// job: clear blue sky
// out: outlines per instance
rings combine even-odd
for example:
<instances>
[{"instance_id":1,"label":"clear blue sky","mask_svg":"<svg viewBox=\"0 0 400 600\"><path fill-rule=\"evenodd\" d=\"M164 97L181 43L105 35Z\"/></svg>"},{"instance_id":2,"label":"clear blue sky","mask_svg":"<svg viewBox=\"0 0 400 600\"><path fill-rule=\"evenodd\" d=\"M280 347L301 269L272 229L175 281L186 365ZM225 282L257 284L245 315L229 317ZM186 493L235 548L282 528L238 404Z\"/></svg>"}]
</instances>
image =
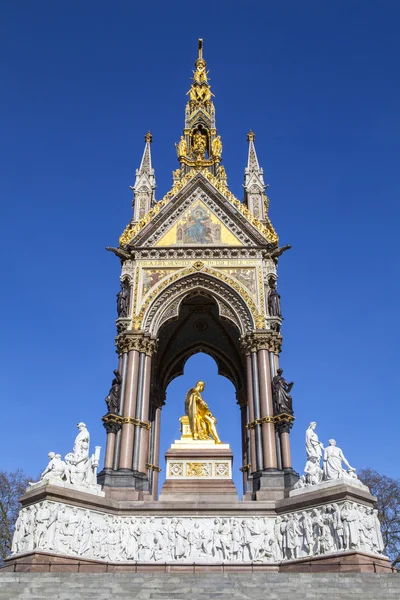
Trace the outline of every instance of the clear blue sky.
<instances>
[{"instance_id":1,"label":"clear blue sky","mask_svg":"<svg viewBox=\"0 0 400 600\"><path fill-rule=\"evenodd\" d=\"M1 333L2 469L23 468L34 476L46 465L47 451L70 452L78 420L86 421L94 443L106 444L101 420L116 358L114 350L115 295L118 289L119 261L103 247L115 244L131 215L131 186L143 149L143 135L151 128L158 200L171 188L171 171L177 167L174 143L179 139L198 37L203 37L217 113L217 124L224 146L223 156L231 191L241 198L249 127L256 131L256 148L269 185L270 215L283 243L294 247L280 259L279 284L284 314L282 366L288 379L296 381L293 392L296 421L292 435L294 466L301 472L304 464L304 430L310 420L316 420L322 441L334 436L354 467L373 467L391 476L398 476L398 397L399 278L398 257L400 119L399 114L400 3L394 1L220 2L211 3L103 1L67 2L19 0L2 2L0 12L1 82L0 107L1 129L0 192L2 201L1 268L2 329ZM185 390L201 375L207 383L206 399L220 420L222 437L235 449L239 468L239 416L230 382L218 376L212 360L198 355L188 361L186 375L170 384L163 422L163 451L177 435Z\"/></svg>"}]
</instances>

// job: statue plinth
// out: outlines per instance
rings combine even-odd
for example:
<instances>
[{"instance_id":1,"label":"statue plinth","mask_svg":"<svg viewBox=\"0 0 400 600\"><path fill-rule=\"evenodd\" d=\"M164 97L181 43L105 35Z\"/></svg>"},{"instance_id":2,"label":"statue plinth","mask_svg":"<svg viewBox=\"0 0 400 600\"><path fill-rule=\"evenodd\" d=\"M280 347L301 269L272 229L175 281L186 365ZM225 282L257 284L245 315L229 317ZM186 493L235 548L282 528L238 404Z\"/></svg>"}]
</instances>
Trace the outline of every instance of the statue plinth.
<instances>
[{"instance_id":1,"label":"statue plinth","mask_svg":"<svg viewBox=\"0 0 400 600\"><path fill-rule=\"evenodd\" d=\"M188 416L180 418L181 426L181 438L173 443L166 453L166 479L160 494L160 501L231 502L238 502L238 496L232 478L232 467L233 455L229 444L217 444L213 439L205 440L194 440L191 433Z\"/></svg>"}]
</instances>

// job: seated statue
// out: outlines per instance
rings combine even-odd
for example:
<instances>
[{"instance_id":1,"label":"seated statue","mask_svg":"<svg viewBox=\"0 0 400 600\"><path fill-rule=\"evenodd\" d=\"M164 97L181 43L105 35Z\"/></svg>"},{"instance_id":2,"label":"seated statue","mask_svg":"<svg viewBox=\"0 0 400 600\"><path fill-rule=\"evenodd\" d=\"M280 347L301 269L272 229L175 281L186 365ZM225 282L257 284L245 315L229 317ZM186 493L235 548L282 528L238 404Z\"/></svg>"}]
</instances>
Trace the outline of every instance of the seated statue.
<instances>
[{"instance_id":1,"label":"seated statue","mask_svg":"<svg viewBox=\"0 0 400 600\"><path fill-rule=\"evenodd\" d=\"M359 479L355 473L356 469L350 466L341 449L336 446L336 442L333 438L329 440L329 445L324 452L324 465L323 469L324 475L324 480L330 480L337 479L342 477L354 479ZM348 470L346 471L342 466L342 462L347 466Z\"/></svg>"},{"instance_id":2,"label":"seated statue","mask_svg":"<svg viewBox=\"0 0 400 600\"><path fill-rule=\"evenodd\" d=\"M194 388L189 389L186 395L185 402L185 413L188 417L193 440L208 440L211 438L218 444L222 443L218 435L216 428L217 419L211 413L207 404L202 398L201 393L204 390L205 386L204 382L199 381Z\"/></svg>"}]
</instances>

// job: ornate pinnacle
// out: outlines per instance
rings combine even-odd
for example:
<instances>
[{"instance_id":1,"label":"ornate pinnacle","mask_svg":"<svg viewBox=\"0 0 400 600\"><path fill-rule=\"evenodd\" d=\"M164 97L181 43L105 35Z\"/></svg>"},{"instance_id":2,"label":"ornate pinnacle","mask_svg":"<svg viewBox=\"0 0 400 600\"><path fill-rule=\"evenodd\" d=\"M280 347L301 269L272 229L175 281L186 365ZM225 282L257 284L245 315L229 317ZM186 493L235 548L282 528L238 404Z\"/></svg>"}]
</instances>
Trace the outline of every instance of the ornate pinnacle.
<instances>
[{"instance_id":1,"label":"ornate pinnacle","mask_svg":"<svg viewBox=\"0 0 400 600\"><path fill-rule=\"evenodd\" d=\"M247 135L247 141L250 142L255 140L255 135L253 131L251 130L250 129Z\"/></svg>"},{"instance_id":2,"label":"ornate pinnacle","mask_svg":"<svg viewBox=\"0 0 400 600\"><path fill-rule=\"evenodd\" d=\"M150 131L148 131L144 137L146 143L152 143L153 139L153 137Z\"/></svg>"}]
</instances>

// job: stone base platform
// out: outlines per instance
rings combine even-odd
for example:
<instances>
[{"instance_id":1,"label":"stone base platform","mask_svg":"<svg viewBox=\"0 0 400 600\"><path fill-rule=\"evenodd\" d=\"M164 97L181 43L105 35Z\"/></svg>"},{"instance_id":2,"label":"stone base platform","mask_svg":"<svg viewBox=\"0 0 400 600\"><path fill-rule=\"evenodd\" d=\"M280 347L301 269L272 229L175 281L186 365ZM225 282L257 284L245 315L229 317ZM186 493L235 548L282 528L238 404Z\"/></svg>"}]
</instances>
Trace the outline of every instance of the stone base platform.
<instances>
[{"instance_id":1,"label":"stone base platform","mask_svg":"<svg viewBox=\"0 0 400 600\"><path fill-rule=\"evenodd\" d=\"M375 498L368 492L356 486L340 484L321 491L316 490L277 501L177 501L123 501L84 493L49 485L36 490L30 489L21 500L23 506L17 525L13 548L14 554L6 563L14 569L42 570L44 564L50 569L61 570L114 571L162 570L173 571L230 571L239 573L247 570L311 572L373 572L390 569L389 559L382 555L377 526L373 513ZM338 521L342 525L339 534L335 525Z\"/></svg>"},{"instance_id":2,"label":"stone base platform","mask_svg":"<svg viewBox=\"0 0 400 600\"><path fill-rule=\"evenodd\" d=\"M388 558L367 553L359 552L344 552L340 554L303 558L291 561L264 563L247 561L238 563L224 562L211 563L180 561L182 562L139 562L135 561L117 562L111 562L103 560L89 560L82 557L73 557L66 555L56 555L46 552L28 552L16 558L7 558L2 571L23 572L112 573L212 573L244 573L265 572L298 573L384 573L398 572L391 565Z\"/></svg>"}]
</instances>

